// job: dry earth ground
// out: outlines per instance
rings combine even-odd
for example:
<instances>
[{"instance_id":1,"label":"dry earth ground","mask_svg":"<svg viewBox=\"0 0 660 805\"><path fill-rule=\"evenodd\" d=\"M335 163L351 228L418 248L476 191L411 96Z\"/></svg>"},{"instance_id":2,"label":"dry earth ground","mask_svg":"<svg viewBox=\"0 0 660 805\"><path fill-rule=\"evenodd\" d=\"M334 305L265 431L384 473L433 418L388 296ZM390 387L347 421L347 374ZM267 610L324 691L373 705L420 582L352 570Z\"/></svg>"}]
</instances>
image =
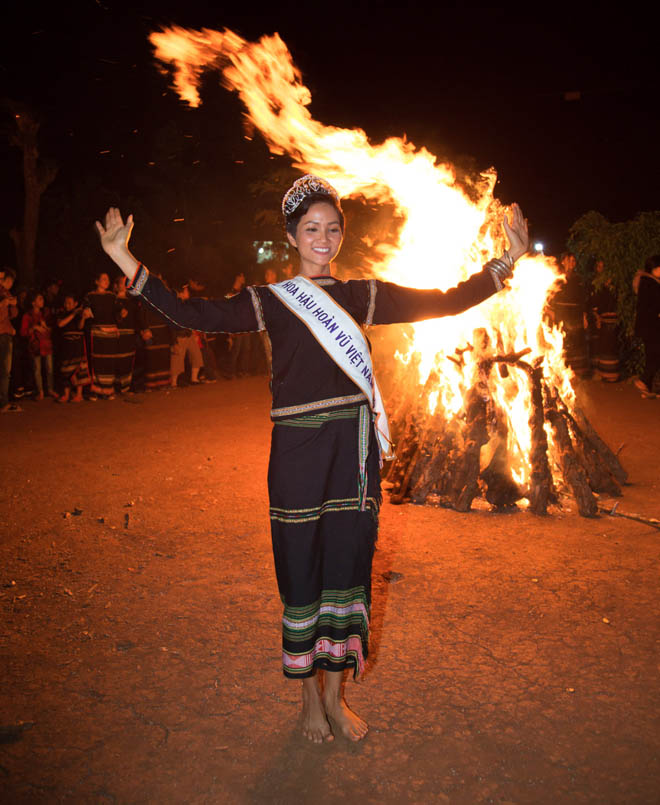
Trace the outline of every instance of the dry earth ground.
<instances>
[{"instance_id":1,"label":"dry earth ground","mask_svg":"<svg viewBox=\"0 0 660 805\"><path fill-rule=\"evenodd\" d=\"M310 745L298 735L299 684L284 680L280 671L279 605L270 550L265 483L270 428L265 380L246 380L85 405L25 404L23 414L2 417L0 585L0 796L4 802L321 803L336 801L486 803L656 803L660 801L659 531L635 521L607 517L587 521L568 511L543 518L475 512L467 515L431 508L384 505L374 575L372 662L364 683L349 686L349 700L372 727L363 744ZM593 383L583 386L581 397L599 431L621 454L632 480L619 507L651 517L660 517L660 401L641 400L630 385L603 386Z\"/></svg>"}]
</instances>

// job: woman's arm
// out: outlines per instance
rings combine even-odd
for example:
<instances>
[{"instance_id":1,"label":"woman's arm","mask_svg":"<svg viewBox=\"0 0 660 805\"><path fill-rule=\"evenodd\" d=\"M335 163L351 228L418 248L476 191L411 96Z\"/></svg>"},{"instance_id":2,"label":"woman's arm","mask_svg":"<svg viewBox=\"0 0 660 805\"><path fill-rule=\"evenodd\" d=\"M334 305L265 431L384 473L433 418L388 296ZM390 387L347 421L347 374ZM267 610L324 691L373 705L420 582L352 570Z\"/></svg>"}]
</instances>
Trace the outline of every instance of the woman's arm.
<instances>
[{"instance_id":1,"label":"woman's arm","mask_svg":"<svg viewBox=\"0 0 660 805\"><path fill-rule=\"evenodd\" d=\"M133 216L129 215L125 224L118 208L109 208L104 225L96 220L96 228L101 240L102 248L128 278L127 288L132 295L140 294L145 301L177 327L205 332L245 332L263 329L259 325L255 309L256 302L247 289L232 298L212 300L196 298L183 301L158 278L152 275L130 252L128 244L133 227Z\"/></svg>"},{"instance_id":2,"label":"woman's arm","mask_svg":"<svg viewBox=\"0 0 660 805\"><path fill-rule=\"evenodd\" d=\"M510 246L500 259L490 260L481 271L448 291L416 289L399 286L392 283L377 281L375 302L372 323L379 324L420 321L432 318L458 314L480 303L502 288L504 280L511 275L514 262L527 252L529 243L527 224L518 205L513 204L511 221L504 215L503 224Z\"/></svg>"}]
</instances>

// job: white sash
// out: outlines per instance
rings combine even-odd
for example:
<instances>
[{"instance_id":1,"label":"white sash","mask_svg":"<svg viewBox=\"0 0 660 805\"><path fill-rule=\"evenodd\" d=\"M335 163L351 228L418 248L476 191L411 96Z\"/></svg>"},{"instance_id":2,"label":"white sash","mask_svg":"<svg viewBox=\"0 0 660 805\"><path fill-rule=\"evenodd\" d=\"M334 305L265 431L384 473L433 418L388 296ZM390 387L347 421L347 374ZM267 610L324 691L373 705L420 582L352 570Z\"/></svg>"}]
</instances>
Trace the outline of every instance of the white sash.
<instances>
[{"instance_id":1,"label":"white sash","mask_svg":"<svg viewBox=\"0 0 660 805\"><path fill-rule=\"evenodd\" d=\"M394 458L388 423L379 388L374 375L370 352L362 330L352 317L321 287L306 277L299 275L292 279L269 285L269 289L280 299L286 307L304 323L321 346L337 365L363 392L375 417L375 429L382 457L388 460Z\"/></svg>"}]
</instances>

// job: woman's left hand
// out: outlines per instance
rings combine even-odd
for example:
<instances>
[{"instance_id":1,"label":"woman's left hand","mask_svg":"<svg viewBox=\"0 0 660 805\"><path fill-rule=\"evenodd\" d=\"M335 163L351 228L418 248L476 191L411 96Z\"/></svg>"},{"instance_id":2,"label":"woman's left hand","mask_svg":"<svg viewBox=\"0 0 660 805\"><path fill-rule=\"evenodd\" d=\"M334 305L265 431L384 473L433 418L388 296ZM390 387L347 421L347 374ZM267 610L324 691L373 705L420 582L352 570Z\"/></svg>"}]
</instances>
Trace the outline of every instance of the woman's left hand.
<instances>
[{"instance_id":1,"label":"woman's left hand","mask_svg":"<svg viewBox=\"0 0 660 805\"><path fill-rule=\"evenodd\" d=\"M524 255L529 250L529 237L527 223L518 204L514 203L511 208L511 222L505 212L503 222L504 228L509 241L509 246L508 251L511 258L515 261Z\"/></svg>"}]
</instances>

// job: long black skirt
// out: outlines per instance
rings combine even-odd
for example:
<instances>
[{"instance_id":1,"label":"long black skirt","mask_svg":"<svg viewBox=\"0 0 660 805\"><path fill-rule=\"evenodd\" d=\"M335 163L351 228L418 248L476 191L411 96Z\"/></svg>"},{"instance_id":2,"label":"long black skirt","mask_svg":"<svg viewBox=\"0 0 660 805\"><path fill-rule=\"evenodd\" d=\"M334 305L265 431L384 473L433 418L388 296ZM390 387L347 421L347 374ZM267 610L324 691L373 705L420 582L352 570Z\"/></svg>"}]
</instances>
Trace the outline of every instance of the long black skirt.
<instances>
[{"instance_id":1,"label":"long black skirt","mask_svg":"<svg viewBox=\"0 0 660 805\"><path fill-rule=\"evenodd\" d=\"M317 668L336 671L352 668L356 677L362 673L368 652L372 560L377 536L378 515L381 499L378 449L368 407L364 405L276 420L274 424L268 477L272 541L278 585L283 604L283 671L286 676L297 678L311 676Z\"/></svg>"},{"instance_id":2,"label":"long black skirt","mask_svg":"<svg viewBox=\"0 0 660 805\"><path fill-rule=\"evenodd\" d=\"M70 331L64 333L60 349L60 377L65 387L69 385L76 387L89 385L91 381L88 365L84 335L82 331Z\"/></svg>"},{"instance_id":3,"label":"long black skirt","mask_svg":"<svg viewBox=\"0 0 660 805\"><path fill-rule=\"evenodd\" d=\"M116 376L116 361L118 349L118 330L116 326L108 325L93 325L90 334L90 344L92 384L92 391L109 397L113 393Z\"/></svg>"},{"instance_id":4,"label":"long black skirt","mask_svg":"<svg viewBox=\"0 0 660 805\"><path fill-rule=\"evenodd\" d=\"M170 330L167 324L151 324L148 328L152 334L152 339L146 344L145 355L145 384L147 389L154 390L170 386Z\"/></svg>"},{"instance_id":5,"label":"long black skirt","mask_svg":"<svg viewBox=\"0 0 660 805\"><path fill-rule=\"evenodd\" d=\"M130 388L132 380L136 350L136 335L134 329L123 329L119 328L118 332L117 353L115 360L115 367L116 379L120 389L123 392L127 392Z\"/></svg>"},{"instance_id":6,"label":"long black skirt","mask_svg":"<svg viewBox=\"0 0 660 805\"><path fill-rule=\"evenodd\" d=\"M597 336L596 345L596 354L595 358L597 374L606 382L617 382L620 378L620 365L618 347L618 322L616 314L603 314Z\"/></svg>"}]
</instances>

